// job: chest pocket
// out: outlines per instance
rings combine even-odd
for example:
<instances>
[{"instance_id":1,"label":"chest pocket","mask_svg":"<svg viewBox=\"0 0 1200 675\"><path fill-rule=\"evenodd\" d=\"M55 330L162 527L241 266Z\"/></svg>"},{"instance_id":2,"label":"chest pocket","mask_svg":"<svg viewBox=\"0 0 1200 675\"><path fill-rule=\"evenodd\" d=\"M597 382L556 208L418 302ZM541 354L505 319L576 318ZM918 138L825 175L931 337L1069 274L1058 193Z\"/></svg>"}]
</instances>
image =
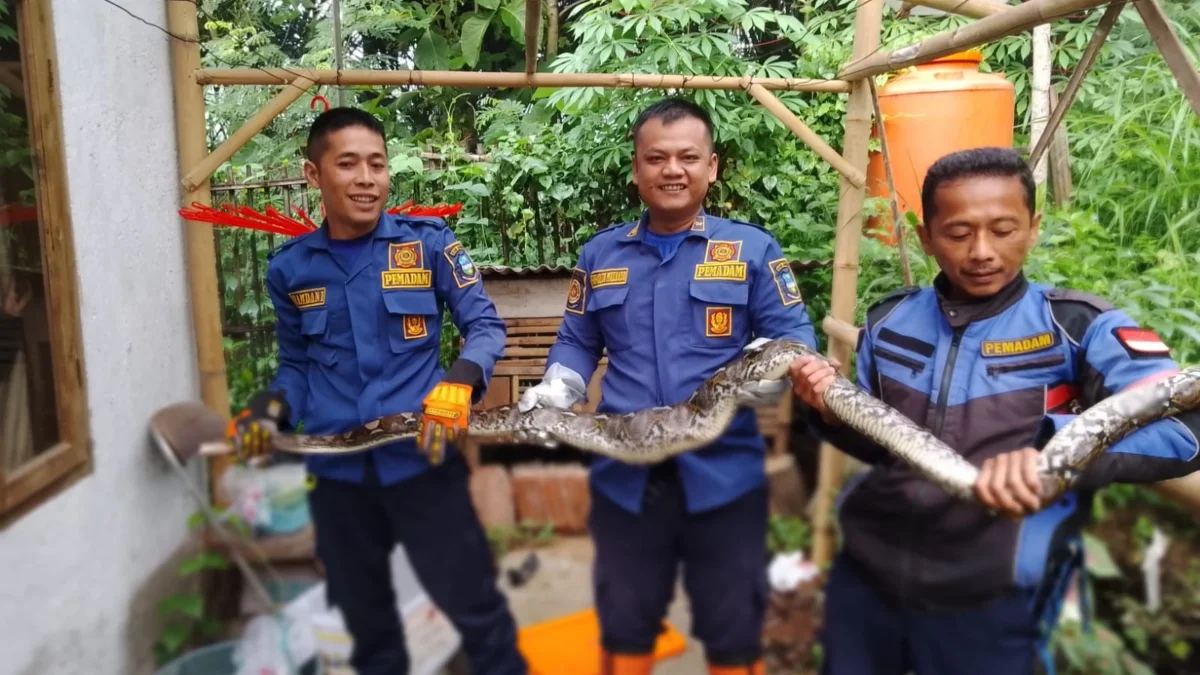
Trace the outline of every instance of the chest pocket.
<instances>
[{"instance_id":1,"label":"chest pocket","mask_svg":"<svg viewBox=\"0 0 1200 675\"><path fill-rule=\"evenodd\" d=\"M311 359L326 366L333 366L337 361L338 350L336 346L329 341L329 308L301 310L301 332L308 340L306 351L306 355Z\"/></svg>"},{"instance_id":2,"label":"chest pocket","mask_svg":"<svg viewBox=\"0 0 1200 675\"><path fill-rule=\"evenodd\" d=\"M690 341L693 346L705 348L725 348L745 345L750 328L750 317L748 303L749 287L746 283L691 281L689 287L691 322Z\"/></svg>"},{"instance_id":3,"label":"chest pocket","mask_svg":"<svg viewBox=\"0 0 1200 675\"><path fill-rule=\"evenodd\" d=\"M383 298L387 313L384 327L392 353L401 353L439 345L441 326L435 293L431 290L384 291Z\"/></svg>"},{"instance_id":4,"label":"chest pocket","mask_svg":"<svg viewBox=\"0 0 1200 675\"><path fill-rule=\"evenodd\" d=\"M632 344L632 339L626 306L629 290L627 286L593 289L587 301L586 311L593 314L601 331L606 347L613 352L628 349Z\"/></svg>"}]
</instances>

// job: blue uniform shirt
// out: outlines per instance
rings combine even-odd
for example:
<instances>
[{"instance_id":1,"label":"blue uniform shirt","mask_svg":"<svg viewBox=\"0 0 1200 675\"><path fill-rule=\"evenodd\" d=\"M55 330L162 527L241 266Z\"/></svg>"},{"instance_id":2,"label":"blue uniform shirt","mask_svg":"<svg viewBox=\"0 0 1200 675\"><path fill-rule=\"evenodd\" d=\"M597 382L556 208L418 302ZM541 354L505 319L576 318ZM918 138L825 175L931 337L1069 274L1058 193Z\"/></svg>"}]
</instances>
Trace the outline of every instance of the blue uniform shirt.
<instances>
[{"instance_id":1,"label":"blue uniform shirt","mask_svg":"<svg viewBox=\"0 0 1200 675\"><path fill-rule=\"evenodd\" d=\"M388 414L421 411L423 398L445 376L438 358L443 309L447 309L466 341L460 357L479 365L484 384L475 391L478 401L504 348L506 329L481 284L478 270L443 219L384 214L372 234L353 241L329 240L326 226L286 242L272 252L267 272L267 287L275 309L280 368L270 388L286 390L293 426L303 419L306 434L341 433ZM369 451L382 483L390 484L426 471L430 465L411 439ZM313 474L334 479L358 482L365 480L366 452L345 455L307 457L306 465Z\"/></svg>"},{"instance_id":2,"label":"blue uniform shirt","mask_svg":"<svg viewBox=\"0 0 1200 675\"><path fill-rule=\"evenodd\" d=\"M559 362L590 380L603 350L607 350L608 366L602 381L598 411L620 413L682 402L716 369L741 355L743 347L757 337L798 339L815 348L817 340L793 274L775 238L760 226L700 214L692 228L680 237L674 254L647 240L646 217L601 231L583 246L571 282L564 319L546 365ZM743 409L721 438L711 446L676 457L689 511L696 512L722 506L764 482L764 444L753 409ZM590 469L593 486L628 511L639 512L649 469L598 457Z\"/></svg>"}]
</instances>

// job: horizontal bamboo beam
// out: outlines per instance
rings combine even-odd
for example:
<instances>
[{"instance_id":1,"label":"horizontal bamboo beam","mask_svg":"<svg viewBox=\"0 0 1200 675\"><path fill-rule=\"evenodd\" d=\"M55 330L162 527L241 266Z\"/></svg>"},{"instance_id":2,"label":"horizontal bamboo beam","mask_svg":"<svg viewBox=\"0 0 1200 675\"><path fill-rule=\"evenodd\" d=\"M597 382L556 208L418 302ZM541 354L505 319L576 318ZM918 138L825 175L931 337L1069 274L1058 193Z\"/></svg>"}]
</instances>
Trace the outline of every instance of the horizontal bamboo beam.
<instances>
[{"instance_id":1,"label":"horizontal bamboo beam","mask_svg":"<svg viewBox=\"0 0 1200 675\"><path fill-rule=\"evenodd\" d=\"M339 84L347 86L434 86L500 88L555 88L576 87L741 90L758 83L769 90L845 93L850 91L849 82L801 78L764 78L643 74L567 73L533 73L412 70L333 70L236 68L230 69L206 68L195 71L196 82L203 85L279 85L303 77L317 84Z\"/></svg>"},{"instance_id":2,"label":"horizontal bamboo beam","mask_svg":"<svg viewBox=\"0 0 1200 675\"><path fill-rule=\"evenodd\" d=\"M1016 34L1064 15L1108 4L1109 0L1029 0L1023 4L1014 6L960 28L941 33L911 45L887 51L879 51L844 65L838 75L842 80L853 81L928 62L937 58L983 45L1003 37Z\"/></svg>"},{"instance_id":3,"label":"horizontal bamboo beam","mask_svg":"<svg viewBox=\"0 0 1200 675\"><path fill-rule=\"evenodd\" d=\"M1007 10L1010 6L987 0L907 0L908 4L922 6L976 19L980 19Z\"/></svg>"},{"instance_id":4,"label":"horizontal bamboo beam","mask_svg":"<svg viewBox=\"0 0 1200 675\"><path fill-rule=\"evenodd\" d=\"M827 315L822 322L822 329L829 336L850 346L852 350L857 347L858 337L861 329L845 321L838 319L831 315Z\"/></svg>"},{"instance_id":5,"label":"horizontal bamboo beam","mask_svg":"<svg viewBox=\"0 0 1200 675\"><path fill-rule=\"evenodd\" d=\"M186 174L182 181L185 190L190 192L205 182L219 166L230 158L292 103L307 91L315 83L310 78L300 77L284 86L282 90L215 149Z\"/></svg>"},{"instance_id":6,"label":"horizontal bamboo beam","mask_svg":"<svg viewBox=\"0 0 1200 675\"><path fill-rule=\"evenodd\" d=\"M1029 158L1029 166L1036 166L1053 138L1059 125L1075 99L1084 78L1090 70L1110 32L1117 20L1125 4L1124 0L1119 0L1108 7L1097 26L1070 78L1062 96L1052 112Z\"/></svg>"},{"instance_id":7,"label":"horizontal bamboo beam","mask_svg":"<svg viewBox=\"0 0 1200 675\"><path fill-rule=\"evenodd\" d=\"M1136 0L1134 4L1141 17L1143 22L1196 114L1200 116L1200 75L1195 67L1190 64L1187 55L1178 37L1172 29L1160 6L1156 0Z\"/></svg>"},{"instance_id":8,"label":"horizontal bamboo beam","mask_svg":"<svg viewBox=\"0 0 1200 675\"><path fill-rule=\"evenodd\" d=\"M856 187L865 187L865 175L856 169L785 106L781 101L759 84L751 84L747 91L765 108L777 118L809 147L844 176Z\"/></svg>"}]
</instances>

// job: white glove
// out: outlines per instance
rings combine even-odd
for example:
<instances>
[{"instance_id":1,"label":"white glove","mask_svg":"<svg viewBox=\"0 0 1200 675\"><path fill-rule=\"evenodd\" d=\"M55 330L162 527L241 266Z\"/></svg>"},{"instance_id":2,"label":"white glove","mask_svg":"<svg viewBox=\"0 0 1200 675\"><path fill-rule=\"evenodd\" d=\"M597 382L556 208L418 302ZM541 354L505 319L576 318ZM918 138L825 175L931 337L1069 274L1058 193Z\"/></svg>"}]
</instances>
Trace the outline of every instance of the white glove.
<instances>
[{"instance_id":1,"label":"white glove","mask_svg":"<svg viewBox=\"0 0 1200 675\"><path fill-rule=\"evenodd\" d=\"M577 402L586 400L586 386L581 375L559 363L553 363L547 369L541 382L525 391L518 402L517 407L520 412L527 412L535 407L568 409Z\"/></svg>"},{"instance_id":2,"label":"white glove","mask_svg":"<svg viewBox=\"0 0 1200 675\"><path fill-rule=\"evenodd\" d=\"M778 404L791 385L789 378L774 380L760 380L743 385L738 392L738 403L753 408L771 407ZM753 350L774 340L769 338L759 337L754 340L743 348L744 353Z\"/></svg>"}]
</instances>

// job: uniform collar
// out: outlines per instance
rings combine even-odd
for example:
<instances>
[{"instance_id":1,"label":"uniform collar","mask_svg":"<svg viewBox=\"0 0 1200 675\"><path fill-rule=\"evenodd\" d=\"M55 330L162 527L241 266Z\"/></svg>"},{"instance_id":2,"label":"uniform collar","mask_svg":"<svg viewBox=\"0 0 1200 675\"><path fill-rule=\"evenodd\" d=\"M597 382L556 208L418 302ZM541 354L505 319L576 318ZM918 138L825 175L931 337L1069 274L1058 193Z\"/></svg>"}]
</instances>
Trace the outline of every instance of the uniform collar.
<instances>
[{"instance_id":1,"label":"uniform collar","mask_svg":"<svg viewBox=\"0 0 1200 675\"><path fill-rule=\"evenodd\" d=\"M394 239L399 238L410 239L415 238L415 234L409 224L403 220L389 214L385 210L381 215L373 231L373 239ZM323 219L319 228L311 234L304 238L304 242L310 247L324 250L328 250L329 246L328 221Z\"/></svg>"},{"instance_id":2,"label":"uniform collar","mask_svg":"<svg viewBox=\"0 0 1200 675\"><path fill-rule=\"evenodd\" d=\"M643 210L638 220L630 226L626 224L624 233L618 240L625 243L636 242L643 242L647 228L647 223L649 216L648 210ZM687 232L687 237L697 236L706 240L710 238L711 232L716 223L717 219L708 215L702 208L691 228Z\"/></svg>"},{"instance_id":3,"label":"uniform collar","mask_svg":"<svg viewBox=\"0 0 1200 675\"><path fill-rule=\"evenodd\" d=\"M950 289L948 278L940 271L933 284L941 310L950 325L955 328L963 327L973 322L988 319L1001 313L1017 302L1025 293L1028 287L1028 282L1022 270L1012 281L995 294L986 298L959 300L949 299L948 294Z\"/></svg>"}]
</instances>

